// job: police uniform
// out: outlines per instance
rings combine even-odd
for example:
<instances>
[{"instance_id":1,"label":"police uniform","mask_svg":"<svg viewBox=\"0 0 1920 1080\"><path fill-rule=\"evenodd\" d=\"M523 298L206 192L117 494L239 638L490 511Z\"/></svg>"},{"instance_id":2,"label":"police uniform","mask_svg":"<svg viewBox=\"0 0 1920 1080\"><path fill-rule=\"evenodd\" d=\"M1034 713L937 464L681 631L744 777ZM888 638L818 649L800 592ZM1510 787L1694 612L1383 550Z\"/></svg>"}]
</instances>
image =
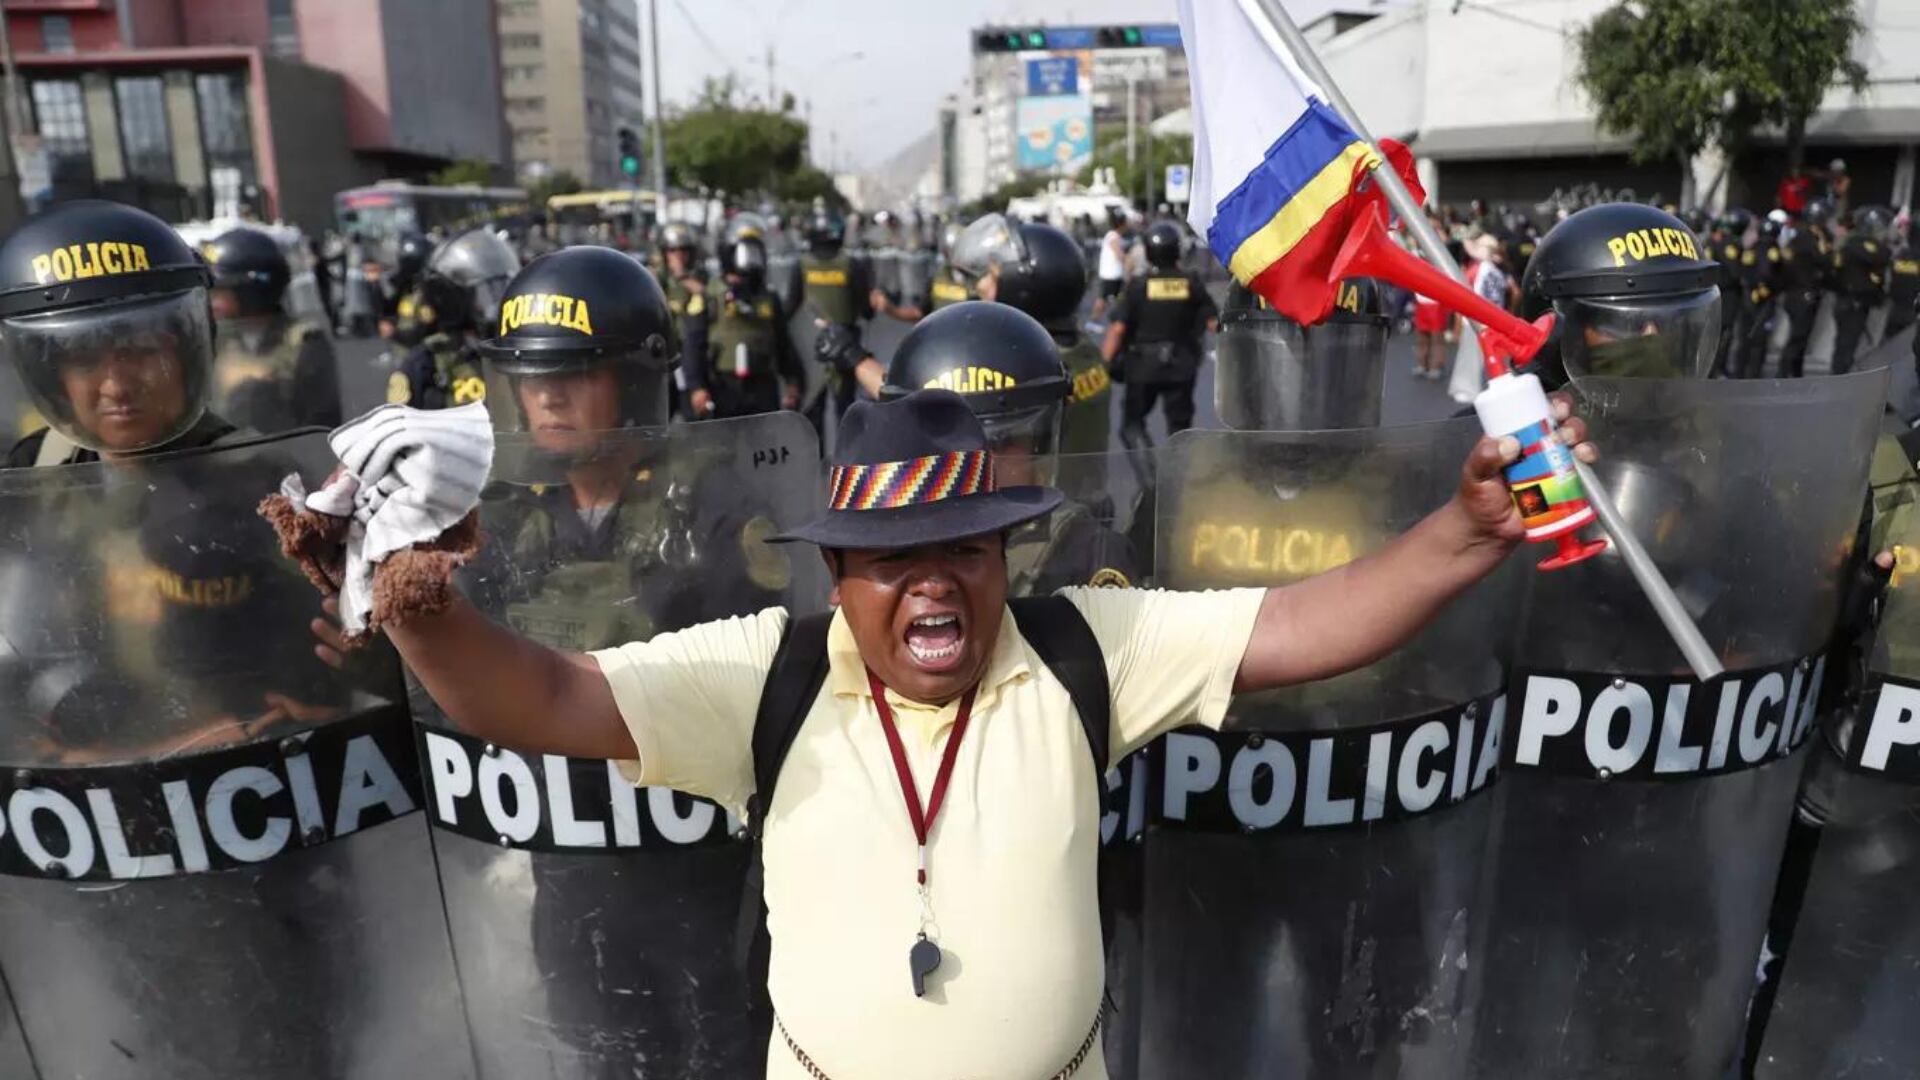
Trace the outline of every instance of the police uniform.
<instances>
[{"instance_id":1,"label":"police uniform","mask_svg":"<svg viewBox=\"0 0 1920 1080\"><path fill-rule=\"evenodd\" d=\"M1903 331L1916 321L1916 305L1920 303L1920 247L1910 243L1893 254L1888 270L1888 288L1889 314L1885 333L1889 338Z\"/></svg>"},{"instance_id":2,"label":"police uniform","mask_svg":"<svg viewBox=\"0 0 1920 1080\"><path fill-rule=\"evenodd\" d=\"M1741 378L1762 377L1774 321L1780 307L1779 295L1783 285L1784 252L1776 234L1763 233L1756 244L1743 252L1740 281L1746 300L1741 321L1736 331L1736 353L1732 374Z\"/></svg>"},{"instance_id":3,"label":"police uniform","mask_svg":"<svg viewBox=\"0 0 1920 1080\"><path fill-rule=\"evenodd\" d=\"M800 257L803 308L813 315L830 323L858 330L860 322L871 318L871 277L866 262L855 259L843 250L826 253L816 248ZM835 372L829 375L830 391L836 412L843 411L857 388L855 382Z\"/></svg>"},{"instance_id":4,"label":"police uniform","mask_svg":"<svg viewBox=\"0 0 1920 1080\"><path fill-rule=\"evenodd\" d=\"M777 296L769 291L750 292L732 285L724 290L690 298L686 309L683 368L689 389L705 389L712 395L714 418L777 411L781 406L782 379L795 386L805 379L787 329L786 315Z\"/></svg>"},{"instance_id":5,"label":"police uniform","mask_svg":"<svg viewBox=\"0 0 1920 1080\"><path fill-rule=\"evenodd\" d=\"M1790 332L1780 359L1780 376L1799 377L1804 374L1804 359L1819 308L1821 292L1827 285L1833 265L1833 249L1827 234L1821 226L1809 223L1794 232L1784 251L1782 307L1790 323Z\"/></svg>"},{"instance_id":6,"label":"police uniform","mask_svg":"<svg viewBox=\"0 0 1920 1080\"><path fill-rule=\"evenodd\" d=\"M1745 252L1736 234L1728 229L1716 228L1708 239L1708 253L1719 268L1718 282L1721 294L1720 323L1715 355L1715 371L1732 375L1729 359L1734 340L1736 327L1745 311L1747 291L1743 284L1746 271Z\"/></svg>"},{"instance_id":7,"label":"police uniform","mask_svg":"<svg viewBox=\"0 0 1920 1080\"><path fill-rule=\"evenodd\" d=\"M1871 308L1884 301L1891 258L1885 243L1856 231L1845 240L1834 255L1835 319L1835 335L1832 369L1833 374L1844 374L1852 370Z\"/></svg>"},{"instance_id":8,"label":"police uniform","mask_svg":"<svg viewBox=\"0 0 1920 1080\"><path fill-rule=\"evenodd\" d=\"M1123 384L1123 438L1131 445L1145 445L1145 423L1157 400L1163 402L1169 434L1190 428L1194 414L1194 391L1207 323L1217 317L1217 307L1197 274L1170 266L1155 266L1147 275L1131 280L1122 291L1110 319L1126 327L1118 367Z\"/></svg>"},{"instance_id":9,"label":"police uniform","mask_svg":"<svg viewBox=\"0 0 1920 1080\"><path fill-rule=\"evenodd\" d=\"M217 321L211 393L213 410L245 428L269 433L307 426L337 427L343 420L337 366L329 336L321 326L289 317L282 304L291 275L289 263L271 236L243 226L222 234L203 246L202 252L211 269L216 297L231 314Z\"/></svg>"},{"instance_id":10,"label":"police uniform","mask_svg":"<svg viewBox=\"0 0 1920 1080\"><path fill-rule=\"evenodd\" d=\"M494 233L484 228L470 230L440 245L428 259L416 292L414 317L427 335L407 353L388 380L387 402L425 409L455 407L485 400L487 389L483 369L473 343L477 334L491 328L500 317L500 300L509 279L520 270L520 259L511 247Z\"/></svg>"},{"instance_id":11,"label":"police uniform","mask_svg":"<svg viewBox=\"0 0 1920 1080\"><path fill-rule=\"evenodd\" d=\"M386 402L422 409L439 409L485 401L486 385L483 368L471 338L464 334L436 332L412 348L389 378Z\"/></svg>"}]
</instances>

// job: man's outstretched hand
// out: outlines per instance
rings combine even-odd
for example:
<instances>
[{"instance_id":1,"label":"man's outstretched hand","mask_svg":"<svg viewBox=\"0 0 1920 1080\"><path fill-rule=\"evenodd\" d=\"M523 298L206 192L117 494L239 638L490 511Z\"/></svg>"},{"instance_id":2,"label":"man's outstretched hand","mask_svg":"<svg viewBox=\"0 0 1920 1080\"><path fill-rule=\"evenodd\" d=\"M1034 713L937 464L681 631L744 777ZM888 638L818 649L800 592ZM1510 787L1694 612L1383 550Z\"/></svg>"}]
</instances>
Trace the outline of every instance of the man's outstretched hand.
<instances>
[{"instance_id":1,"label":"man's outstretched hand","mask_svg":"<svg viewBox=\"0 0 1920 1080\"><path fill-rule=\"evenodd\" d=\"M1464 465L1456 499L1465 511L1478 539L1508 545L1515 544L1524 538L1525 528L1500 469L1519 460L1522 448L1516 438L1483 436L1470 452ZM1577 460L1591 464L1599 458L1597 448L1588 441L1588 430L1585 421L1573 415L1571 397L1564 393L1553 393L1550 397L1557 438L1571 449Z\"/></svg>"}]
</instances>

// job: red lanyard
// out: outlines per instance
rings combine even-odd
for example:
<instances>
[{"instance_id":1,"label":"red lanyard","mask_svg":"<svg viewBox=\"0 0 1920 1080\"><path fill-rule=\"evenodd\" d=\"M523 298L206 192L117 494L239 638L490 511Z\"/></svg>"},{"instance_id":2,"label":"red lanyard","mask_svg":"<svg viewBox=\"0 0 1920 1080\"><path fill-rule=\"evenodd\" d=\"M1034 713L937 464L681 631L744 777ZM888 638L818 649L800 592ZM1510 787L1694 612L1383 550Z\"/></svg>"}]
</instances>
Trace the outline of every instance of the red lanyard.
<instances>
[{"instance_id":1,"label":"red lanyard","mask_svg":"<svg viewBox=\"0 0 1920 1080\"><path fill-rule=\"evenodd\" d=\"M875 674L868 670L869 684L887 741L918 844L918 883L924 887L927 882L927 845L931 829L942 807L959 747L967 729L977 687L969 688L961 699L955 724L944 749L929 801L923 810L904 747L885 696L885 688Z\"/></svg>"}]
</instances>

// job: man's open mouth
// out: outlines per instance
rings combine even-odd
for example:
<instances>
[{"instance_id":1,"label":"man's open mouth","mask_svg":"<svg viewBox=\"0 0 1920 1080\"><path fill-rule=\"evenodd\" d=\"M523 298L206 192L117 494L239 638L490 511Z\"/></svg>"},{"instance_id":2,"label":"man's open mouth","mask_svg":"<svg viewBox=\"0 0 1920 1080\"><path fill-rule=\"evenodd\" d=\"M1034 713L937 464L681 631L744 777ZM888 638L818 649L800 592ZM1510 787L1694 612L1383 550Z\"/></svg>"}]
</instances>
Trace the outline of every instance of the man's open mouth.
<instances>
[{"instance_id":1,"label":"man's open mouth","mask_svg":"<svg viewBox=\"0 0 1920 1080\"><path fill-rule=\"evenodd\" d=\"M911 655L918 665L924 668L936 670L947 668L959 659L964 643L964 629L957 613L942 613L917 617L909 625L905 635L905 642Z\"/></svg>"}]
</instances>

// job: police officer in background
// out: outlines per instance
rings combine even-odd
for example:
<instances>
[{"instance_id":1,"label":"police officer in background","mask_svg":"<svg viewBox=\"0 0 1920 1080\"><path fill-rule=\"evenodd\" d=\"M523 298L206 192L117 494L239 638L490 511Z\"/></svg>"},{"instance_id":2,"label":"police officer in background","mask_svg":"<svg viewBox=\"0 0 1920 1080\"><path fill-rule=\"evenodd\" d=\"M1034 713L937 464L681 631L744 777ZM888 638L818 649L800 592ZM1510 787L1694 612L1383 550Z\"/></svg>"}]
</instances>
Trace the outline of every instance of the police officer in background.
<instances>
[{"instance_id":1,"label":"police officer in background","mask_svg":"<svg viewBox=\"0 0 1920 1080\"><path fill-rule=\"evenodd\" d=\"M1115 379L1124 383L1121 440L1131 450L1151 447L1145 423L1157 400L1163 402L1169 435L1191 427L1194 413L1194 386L1203 352L1203 335L1218 329L1218 311L1198 275L1178 268L1183 243L1179 229L1169 221L1151 225L1144 240L1149 272L1127 283L1113 309L1101 353Z\"/></svg>"},{"instance_id":2,"label":"police officer in background","mask_svg":"<svg viewBox=\"0 0 1920 1080\"><path fill-rule=\"evenodd\" d=\"M890 399L929 387L956 391L983 423L992 450L997 487L1053 483L1074 383L1055 342L1059 339L1030 314L1005 303L968 302L945 308L919 323L899 344L886 371L880 397ZM1014 529L1007 537L1006 557L1011 595L1045 595L1072 585L1129 587L1141 574L1129 543L1102 522L1097 509L1070 497L1050 516Z\"/></svg>"},{"instance_id":3,"label":"police officer in background","mask_svg":"<svg viewBox=\"0 0 1920 1080\"><path fill-rule=\"evenodd\" d=\"M271 236L244 226L224 233L202 247L214 277L210 298L215 324L216 351L212 381L213 408L235 423L265 434L305 426L338 427L343 421L336 357L324 327L293 318L284 310L282 301L291 276L289 264Z\"/></svg>"},{"instance_id":4,"label":"police officer in background","mask_svg":"<svg viewBox=\"0 0 1920 1080\"><path fill-rule=\"evenodd\" d=\"M818 210L810 218L806 232L808 250L800 259L802 278L802 305L815 319L860 333L860 324L873 316L872 294L874 290L869 268L864 261L854 259L843 248L847 225L830 211ZM824 418L828 399L836 417L851 403L856 387L851 381L830 372L828 389L809 411L816 428L824 430Z\"/></svg>"},{"instance_id":5,"label":"police officer in background","mask_svg":"<svg viewBox=\"0 0 1920 1080\"><path fill-rule=\"evenodd\" d=\"M971 291L967 278L954 267L952 260L954 246L965 229L960 222L945 223L940 233L938 259L924 295L903 297L897 304L883 289L875 288L870 292L870 305L875 312L908 323L916 323L927 315L953 304L976 298Z\"/></svg>"},{"instance_id":6,"label":"police officer in background","mask_svg":"<svg viewBox=\"0 0 1920 1080\"><path fill-rule=\"evenodd\" d=\"M1835 339L1831 370L1835 375L1852 371L1871 309L1886 301L1890 255L1886 237L1892 214L1880 206L1860 207L1853 216L1853 229L1834 254L1835 318Z\"/></svg>"},{"instance_id":7,"label":"police officer in background","mask_svg":"<svg viewBox=\"0 0 1920 1080\"><path fill-rule=\"evenodd\" d=\"M477 227L441 245L426 264L418 292L423 316L435 329L412 348L389 378L387 402L425 409L445 408L485 400L485 376L473 344L496 324L506 284L520 268L519 258L508 243L489 229Z\"/></svg>"},{"instance_id":8,"label":"police officer in background","mask_svg":"<svg viewBox=\"0 0 1920 1080\"><path fill-rule=\"evenodd\" d=\"M1745 237L1752 224L1752 215L1744 209L1734 208L1714 219L1706 239L1707 253L1719 267L1719 284L1722 300L1720 312L1721 326L1716 350L1715 371L1728 377L1734 373L1731 356L1737 326L1746 309L1745 299L1748 291L1744 285L1748 254L1744 247Z\"/></svg>"},{"instance_id":9,"label":"police officer in background","mask_svg":"<svg viewBox=\"0 0 1920 1080\"><path fill-rule=\"evenodd\" d=\"M433 241L420 233L410 232L400 237L396 244L396 265L380 285L379 335L407 347L417 344L432 331L431 318L423 318L420 309L419 283L421 275L434 249Z\"/></svg>"},{"instance_id":10,"label":"police officer in background","mask_svg":"<svg viewBox=\"0 0 1920 1080\"><path fill-rule=\"evenodd\" d=\"M1106 452L1110 441L1111 379L1099 350L1081 334L1078 308L1087 290L1087 269L1078 246L1066 232L1047 224L1017 224L996 213L977 220L956 240L951 257L955 273L972 283L972 290L979 298L1015 307L1038 321L1051 334L1071 382L1060 447L1063 454L1096 454Z\"/></svg>"},{"instance_id":11,"label":"police officer in background","mask_svg":"<svg viewBox=\"0 0 1920 1080\"><path fill-rule=\"evenodd\" d=\"M725 245L721 253L726 289L691 296L686 310L681 363L682 377L688 389L690 413L695 418L732 417L797 407L805 376L787 330L787 315L778 296L766 287L768 255L760 236L746 232Z\"/></svg>"},{"instance_id":12,"label":"police officer in background","mask_svg":"<svg viewBox=\"0 0 1920 1080\"><path fill-rule=\"evenodd\" d=\"M1822 291L1828 287L1832 269L1833 248L1828 226L1832 212L1831 203L1824 199L1814 199L1808 204L1802 223L1791 232L1784 254L1782 306L1790 325L1789 336L1781 355L1780 372L1781 377L1802 377L1805 355L1819 308Z\"/></svg>"},{"instance_id":13,"label":"police officer in background","mask_svg":"<svg viewBox=\"0 0 1920 1080\"><path fill-rule=\"evenodd\" d=\"M1920 304L1920 218L1910 219L1904 231L1897 233L1888 275L1889 311L1885 333L1885 338L1891 338L1915 323L1917 313L1915 304Z\"/></svg>"},{"instance_id":14,"label":"police officer in background","mask_svg":"<svg viewBox=\"0 0 1920 1080\"><path fill-rule=\"evenodd\" d=\"M1736 328L1732 375L1739 378L1762 378L1773 328L1780 309L1779 295L1783 285L1784 248L1781 238L1787 215L1776 209L1758 222L1756 241L1743 253L1741 283L1746 298L1741 319Z\"/></svg>"},{"instance_id":15,"label":"police officer in background","mask_svg":"<svg viewBox=\"0 0 1920 1080\"><path fill-rule=\"evenodd\" d=\"M694 296L706 292L706 272L699 264L699 249L693 231L683 223L671 223L662 230L660 242L661 260L659 279L675 329L674 340L684 340L684 321L689 303Z\"/></svg>"},{"instance_id":16,"label":"police officer in background","mask_svg":"<svg viewBox=\"0 0 1920 1080\"><path fill-rule=\"evenodd\" d=\"M237 436L236 426L209 411L213 332L209 293L213 278L207 266L169 225L144 211L108 201L78 200L58 204L24 221L0 246L0 354L11 364L47 427L19 441L7 456L6 467L53 466L208 446Z\"/></svg>"}]
</instances>

